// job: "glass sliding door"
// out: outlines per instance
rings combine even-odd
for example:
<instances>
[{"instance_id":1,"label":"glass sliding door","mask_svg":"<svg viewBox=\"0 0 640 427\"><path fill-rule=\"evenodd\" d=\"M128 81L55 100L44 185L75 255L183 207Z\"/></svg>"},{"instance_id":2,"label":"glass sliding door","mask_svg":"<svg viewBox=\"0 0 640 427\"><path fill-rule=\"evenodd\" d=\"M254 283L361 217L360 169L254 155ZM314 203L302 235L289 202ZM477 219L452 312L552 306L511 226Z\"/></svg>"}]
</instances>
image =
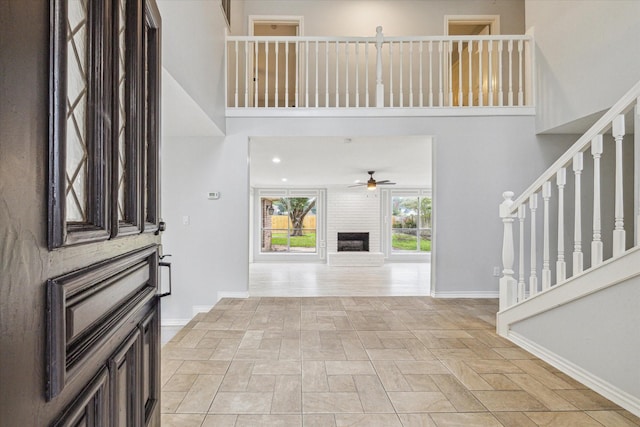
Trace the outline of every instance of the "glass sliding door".
<instances>
[{"instance_id":1,"label":"glass sliding door","mask_svg":"<svg viewBox=\"0 0 640 427\"><path fill-rule=\"evenodd\" d=\"M395 196L391 198L392 219L391 242L391 248L394 253L423 252L431 252L431 223L432 201L430 197L414 196L409 197L399 196Z\"/></svg>"},{"instance_id":2,"label":"glass sliding door","mask_svg":"<svg viewBox=\"0 0 640 427\"><path fill-rule=\"evenodd\" d=\"M277 198L261 197L260 201L261 207L261 253L317 253L317 222L316 197L289 197Z\"/></svg>"}]
</instances>

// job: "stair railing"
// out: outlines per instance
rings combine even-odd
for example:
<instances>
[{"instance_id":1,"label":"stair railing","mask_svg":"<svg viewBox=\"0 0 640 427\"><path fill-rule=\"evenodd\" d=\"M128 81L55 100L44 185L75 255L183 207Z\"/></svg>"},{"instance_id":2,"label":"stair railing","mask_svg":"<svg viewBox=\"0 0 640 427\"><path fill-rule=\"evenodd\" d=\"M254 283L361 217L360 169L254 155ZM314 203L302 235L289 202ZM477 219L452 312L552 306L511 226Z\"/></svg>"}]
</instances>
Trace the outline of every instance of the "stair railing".
<instances>
[{"instance_id":1,"label":"stair railing","mask_svg":"<svg viewBox=\"0 0 640 427\"><path fill-rule=\"evenodd\" d=\"M601 265L605 260L618 257L640 242L640 208L631 221L625 218L625 207L637 206L640 199L640 177L636 176L636 191L625 191L625 185L634 185L633 176L639 174L638 153L631 160L625 136L635 132L627 129L640 130L640 113L638 107L640 92L639 81L552 165L519 196L514 199L514 192L504 191L499 213L504 226L502 252L503 271L500 280L500 311L520 303ZM604 174L603 161L607 155L614 157L614 173ZM587 218L583 211L591 215L590 246L583 245ZM603 198L610 195L613 190L613 203L602 203ZM585 181L582 176L586 169L593 182ZM573 194L566 197L565 188L571 185ZM517 224L517 248L515 247L514 224ZM555 252L555 264L551 260L552 247ZM628 235L626 228L635 230L634 235ZM542 232L538 229L541 214ZM633 168L625 170L630 164L633 159ZM542 236L542 249L537 245ZM567 215L567 210L573 210L572 215ZM585 258L585 252L590 252L590 257ZM537 259L541 251L543 260ZM611 220L604 224L604 217ZM524 262L527 257L529 269ZM551 229L557 230L552 236Z\"/></svg>"}]
</instances>

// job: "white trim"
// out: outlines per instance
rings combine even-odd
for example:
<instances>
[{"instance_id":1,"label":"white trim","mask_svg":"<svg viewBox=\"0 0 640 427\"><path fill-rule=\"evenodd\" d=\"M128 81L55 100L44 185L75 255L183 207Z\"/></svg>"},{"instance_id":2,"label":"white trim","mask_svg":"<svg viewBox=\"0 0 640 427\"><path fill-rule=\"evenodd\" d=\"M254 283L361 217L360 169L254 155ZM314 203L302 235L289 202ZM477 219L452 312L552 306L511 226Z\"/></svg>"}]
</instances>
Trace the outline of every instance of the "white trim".
<instances>
[{"instance_id":1,"label":"white trim","mask_svg":"<svg viewBox=\"0 0 640 427\"><path fill-rule=\"evenodd\" d=\"M162 319L161 322L161 327L175 327L177 326L182 327L186 325L190 322L191 319Z\"/></svg>"},{"instance_id":2,"label":"white trim","mask_svg":"<svg viewBox=\"0 0 640 427\"><path fill-rule=\"evenodd\" d=\"M500 35L500 15L444 15L444 34L449 35L449 23L466 24L488 24L490 27L490 35Z\"/></svg>"},{"instance_id":3,"label":"white trim","mask_svg":"<svg viewBox=\"0 0 640 427\"><path fill-rule=\"evenodd\" d=\"M347 107L339 107L308 108L300 107L295 108L287 107L271 107L267 108L241 107L236 108L232 107L226 107L226 117L336 117L340 118L361 117L465 117L518 116L535 116L536 112L535 107L526 106L522 107L515 106L511 107L507 106L499 107L423 107L405 108Z\"/></svg>"},{"instance_id":4,"label":"white trim","mask_svg":"<svg viewBox=\"0 0 640 427\"><path fill-rule=\"evenodd\" d=\"M248 291L234 292L222 291L218 291L217 294L217 302L224 298L241 299L246 299L250 296ZM210 309L212 308L211 306Z\"/></svg>"},{"instance_id":5,"label":"white trim","mask_svg":"<svg viewBox=\"0 0 640 427\"><path fill-rule=\"evenodd\" d=\"M496 299L500 296L498 291L471 291L467 292L461 291L436 291L431 292L432 297L437 298L447 299L462 298L485 299Z\"/></svg>"},{"instance_id":6,"label":"white trim","mask_svg":"<svg viewBox=\"0 0 640 427\"><path fill-rule=\"evenodd\" d=\"M585 385L637 416L640 416L640 398L632 395L624 391L584 369L550 350L535 343L523 336L510 330L506 338L532 354L560 370L569 376Z\"/></svg>"}]
</instances>

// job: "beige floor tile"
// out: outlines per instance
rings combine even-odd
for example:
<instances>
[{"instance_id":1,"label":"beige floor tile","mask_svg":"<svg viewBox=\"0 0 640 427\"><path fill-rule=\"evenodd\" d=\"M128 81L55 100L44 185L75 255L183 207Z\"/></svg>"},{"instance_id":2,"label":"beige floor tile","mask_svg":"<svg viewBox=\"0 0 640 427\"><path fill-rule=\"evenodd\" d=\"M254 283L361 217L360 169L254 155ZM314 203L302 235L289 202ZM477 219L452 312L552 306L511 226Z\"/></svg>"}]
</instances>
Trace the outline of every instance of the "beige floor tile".
<instances>
[{"instance_id":1,"label":"beige floor tile","mask_svg":"<svg viewBox=\"0 0 640 427\"><path fill-rule=\"evenodd\" d=\"M222 381L223 375L199 375L188 392L180 405L176 410L177 413L205 413L207 412Z\"/></svg>"},{"instance_id":2,"label":"beige floor tile","mask_svg":"<svg viewBox=\"0 0 640 427\"><path fill-rule=\"evenodd\" d=\"M236 421L238 417L237 415L215 415L209 414L208 416L207 414L201 427L236 427Z\"/></svg>"},{"instance_id":3,"label":"beige floor tile","mask_svg":"<svg viewBox=\"0 0 640 427\"><path fill-rule=\"evenodd\" d=\"M162 391L161 394L161 413L174 413L183 400L187 393L186 391L182 392Z\"/></svg>"},{"instance_id":4,"label":"beige floor tile","mask_svg":"<svg viewBox=\"0 0 640 427\"><path fill-rule=\"evenodd\" d=\"M363 409L359 397L357 393L338 392L334 393L317 393L311 392L302 394L303 402L303 414L314 413L363 413Z\"/></svg>"},{"instance_id":5,"label":"beige floor tile","mask_svg":"<svg viewBox=\"0 0 640 427\"><path fill-rule=\"evenodd\" d=\"M276 375L252 375L249 380L246 390L248 392L273 392L275 387L276 379Z\"/></svg>"},{"instance_id":6,"label":"beige floor tile","mask_svg":"<svg viewBox=\"0 0 640 427\"><path fill-rule=\"evenodd\" d=\"M543 404L548 410L555 411L569 411L576 410L577 408L560 396L530 375L528 374L507 374L507 377Z\"/></svg>"},{"instance_id":7,"label":"beige floor tile","mask_svg":"<svg viewBox=\"0 0 640 427\"><path fill-rule=\"evenodd\" d=\"M419 414L397 414L402 423L403 427L437 427L430 415L425 413Z\"/></svg>"},{"instance_id":8,"label":"beige floor tile","mask_svg":"<svg viewBox=\"0 0 640 427\"><path fill-rule=\"evenodd\" d=\"M325 364L327 375L375 375L375 371L370 361L326 361Z\"/></svg>"},{"instance_id":9,"label":"beige floor tile","mask_svg":"<svg viewBox=\"0 0 640 427\"><path fill-rule=\"evenodd\" d=\"M271 414L302 414L302 403L301 399L302 387L302 383L300 375L281 375L276 377L276 379L271 408Z\"/></svg>"},{"instance_id":10,"label":"beige floor tile","mask_svg":"<svg viewBox=\"0 0 640 427\"><path fill-rule=\"evenodd\" d=\"M235 360L231 362L220 387L220 391L246 391L249 381L250 380L254 362Z\"/></svg>"},{"instance_id":11,"label":"beige floor tile","mask_svg":"<svg viewBox=\"0 0 640 427\"><path fill-rule=\"evenodd\" d=\"M479 374L496 374L519 373L524 373L521 369L508 360L499 360L477 359L472 359L464 362L465 364Z\"/></svg>"},{"instance_id":12,"label":"beige floor tile","mask_svg":"<svg viewBox=\"0 0 640 427\"><path fill-rule=\"evenodd\" d=\"M394 361L372 361L374 367L386 391L415 391L407 381L405 377L397 367Z\"/></svg>"},{"instance_id":13,"label":"beige floor tile","mask_svg":"<svg viewBox=\"0 0 640 427\"><path fill-rule=\"evenodd\" d=\"M457 411L441 392L389 392L388 395L397 413L442 412L453 412Z\"/></svg>"},{"instance_id":14,"label":"beige floor tile","mask_svg":"<svg viewBox=\"0 0 640 427\"><path fill-rule=\"evenodd\" d=\"M211 360L207 361L190 361L188 360L183 362L175 373L182 374L215 375L216 374L225 374L230 364L228 361L215 361Z\"/></svg>"},{"instance_id":15,"label":"beige floor tile","mask_svg":"<svg viewBox=\"0 0 640 427\"><path fill-rule=\"evenodd\" d=\"M376 375L354 375L353 378L363 409L365 413L395 413L394 409L380 381Z\"/></svg>"},{"instance_id":16,"label":"beige floor tile","mask_svg":"<svg viewBox=\"0 0 640 427\"><path fill-rule=\"evenodd\" d=\"M404 427L395 413L393 414L336 414L335 418L337 427Z\"/></svg>"},{"instance_id":17,"label":"beige floor tile","mask_svg":"<svg viewBox=\"0 0 640 427\"><path fill-rule=\"evenodd\" d=\"M399 360L394 362L402 374L448 374L451 372L439 361L411 361Z\"/></svg>"},{"instance_id":18,"label":"beige floor tile","mask_svg":"<svg viewBox=\"0 0 640 427\"><path fill-rule=\"evenodd\" d=\"M620 411L615 411L617 412L621 415L635 423L640 426L640 416L637 416L625 410L618 410Z\"/></svg>"},{"instance_id":19,"label":"beige floor tile","mask_svg":"<svg viewBox=\"0 0 640 427\"><path fill-rule=\"evenodd\" d=\"M184 375L176 374L171 376L171 378L167 382L162 388L163 391L188 392L191 387L198 376L194 374Z\"/></svg>"},{"instance_id":20,"label":"beige floor tile","mask_svg":"<svg viewBox=\"0 0 640 427\"><path fill-rule=\"evenodd\" d=\"M334 375L332 376L328 376L327 379L330 392L355 392L357 391L355 383L353 377L350 375Z\"/></svg>"},{"instance_id":21,"label":"beige floor tile","mask_svg":"<svg viewBox=\"0 0 640 427\"><path fill-rule=\"evenodd\" d=\"M613 410L620 409L619 406L591 390L556 390L556 393L581 410Z\"/></svg>"},{"instance_id":22,"label":"beige floor tile","mask_svg":"<svg viewBox=\"0 0 640 427\"><path fill-rule=\"evenodd\" d=\"M302 415L284 415L280 414L276 415L238 415L235 427L254 427L258 426L265 427L302 427Z\"/></svg>"},{"instance_id":23,"label":"beige floor tile","mask_svg":"<svg viewBox=\"0 0 640 427\"><path fill-rule=\"evenodd\" d=\"M553 427L557 426L568 427L601 427L602 425L586 414L582 412L526 412L526 415L534 421L538 427Z\"/></svg>"},{"instance_id":24,"label":"beige floor tile","mask_svg":"<svg viewBox=\"0 0 640 427\"><path fill-rule=\"evenodd\" d=\"M161 414L161 423L162 427L199 427L202 425L205 415L203 414Z\"/></svg>"},{"instance_id":25,"label":"beige floor tile","mask_svg":"<svg viewBox=\"0 0 640 427\"><path fill-rule=\"evenodd\" d=\"M215 397L208 413L225 414L266 414L270 413L273 393L257 392L218 392Z\"/></svg>"},{"instance_id":26,"label":"beige floor tile","mask_svg":"<svg viewBox=\"0 0 640 427\"><path fill-rule=\"evenodd\" d=\"M371 360L415 360L415 359L409 350L405 349L367 349L367 352Z\"/></svg>"},{"instance_id":27,"label":"beige floor tile","mask_svg":"<svg viewBox=\"0 0 640 427\"><path fill-rule=\"evenodd\" d=\"M606 427L631 427L640 425L640 422L634 422L630 419L623 416L620 412L614 411L587 411L586 413Z\"/></svg>"},{"instance_id":28,"label":"beige floor tile","mask_svg":"<svg viewBox=\"0 0 640 427\"><path fill-rule=\"evenodd\" d=\"M459 412L482 412L487 410L475 396L467 389L452 375L432 375L430 376L445 396Z\"/></svg>"},{"instance_id":29,"label":"beige floor tile","mask_svg":"<svg viewBox=\"0 0 640 427\"><path fill-rule=\"evenodd\" d=\"M496 348L493 350L506 359L515 359L513 360L522 359L535 359L535 357L526 351L522 349L518 348Z\"/></svg>"},{"instance_id":30,"label":"beige floor tile","mask_svg":"<svg viewBox=\"0 0 640 427\"><path fill-rule=\"evenodd\" d=\"M184 362L185 361L179 360L168 360L162 357L161 362L161 385L164 386Z\"/></svg>"},{"instance_id":31,"label":"beige floor tile","mask_svg":"<svg viewBox=\"0 0 640 427\"><path fill-rule=\"evenodd\" d=\"M550 371L541 366L534 360L512 360L513 365L514 364L525 372L535 377L535 378L546 386L552 389L572 389L572 386L559 377L554 374Z\"/></svg>"},{"instance_id":32,"label":"beige floor tile","mask_svg":"<svg viewBox=\"0 0 640 427\"><path fill-rule=\"evenodd\" d=\"M169 360L207 360L210 358L214 351L213 349L187 348L178 348L166 346L162 350L162 357Z\"/></svg>"},{"instance_id":33,"label":"beige floor tile","mask_svg":"<svg viewBox=\"0 0 640 427\"><path fill-rule=\"evenodd\" d=\"M481 377L488 383L492 386L494 390L521 390L521 387L515 383L504 374L481 374Z\"/></svg>"},{"instance_id":34,"label":"beige floor tile","mask_svg":"<svg viewBox=\"0 0 640 427\"><path fill-rule=\"evenodd\" d=\"M335 417L334 414L303 414L303 427L336 427Z\"/></svg>"},{"instance_id":35,"label":"beige floor tile","mask_svg":"<svg viewBox=\"0 0 640 427\"><path fill-rule=\"evenodd\" d=\"M463 361L454 359L449 359L441 361L468 390L493 390L492 386L481 377Z\"/></svg>"},{"instance_id":36,"label":"beige floor tile","mask_svg":"<svg viewBox=\"0 0 640 427\"><path fill-rule=\"evenodd\" d=\"M301 361L271 361L267 362L263 361L255 361L252 373L254 375L301 375Z\"/></svg>"},{"instance_id":37,"label":"beige floor tile","mask_svg":"<svg viewBox=\"0 0 640 427\"><path fill-rule=\"evenodd\" d=\"M492 411L538 411L547 410L544 405L529 394L523 391L474 391L473 393L488 410Z\"/></svg>"},{"instance_id":38,"label":"beige floor tile","mask_svg":"<svg viewBox=\"0 0 640 427\"><path fill-rule=\"evenodd\" d=\"M412 391L440 391L440 390L433 380L430 375L418 375L408 374L403 376L407 382L410 386Z\"/></svg>"},{"instance_id":39,"label":"beige floor tile","mask_svg":"<svg viewBox=\"0 0 640 427\"><path fill-rule=\"evenodd\" d=\"M325 365L325 361L308 361L306 360L302 362L302 388L303 392L324 392L329 391L329 386L326 373Z\"/></svg>"},{"instance_id":40,"label":"beige floor tile","mask_svg":"<svg viewBox=\"0 0 640 427\"><path fill-rule=\"evenodd\" d=\"M536 427L536 424L528 417L522 412L494 412L493 415L501 422L504 427Z\"/></svg>"},{"instance_id":41,"label":"beige floor tile","mask_svg":"<svg viewBox=\"0 0 640 427\"><path fill-rule=\"evenodd\" d=\"M462 426L467 427L503 427L501 423L490 413L435 413L430 414L435 423L439 427L458 427Z\"/></svg>"}]
</instances>

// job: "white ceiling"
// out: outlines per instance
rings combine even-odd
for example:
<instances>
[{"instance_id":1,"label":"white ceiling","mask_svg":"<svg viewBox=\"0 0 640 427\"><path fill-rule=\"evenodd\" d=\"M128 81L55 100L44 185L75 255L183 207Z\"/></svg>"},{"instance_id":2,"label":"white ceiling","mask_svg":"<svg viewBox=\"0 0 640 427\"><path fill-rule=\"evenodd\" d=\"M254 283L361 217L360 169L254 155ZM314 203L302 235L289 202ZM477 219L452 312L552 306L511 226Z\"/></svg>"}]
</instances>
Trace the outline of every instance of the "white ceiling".
<instances>
[{"instance_id":1,"label":"white ceiling","mask_svg":"<svg viewBox=\"0 0 640 427\"><path fill-rule=\"evenodd\" d=\"M346 187L354 184L357 179L364 182L369 178L367 171L372 170L376 172L374 176L375 180L390 180L396 183L395 187L415 187L430 188L432 180L432 142L430 136L405 136L401 137L355 137L351 138L335 137L264 137L250 138L250 183L252 187L327 187L331 186ZM274 157L280 158L280 163L272 162Z\"/></svg>"}]
</instances>

